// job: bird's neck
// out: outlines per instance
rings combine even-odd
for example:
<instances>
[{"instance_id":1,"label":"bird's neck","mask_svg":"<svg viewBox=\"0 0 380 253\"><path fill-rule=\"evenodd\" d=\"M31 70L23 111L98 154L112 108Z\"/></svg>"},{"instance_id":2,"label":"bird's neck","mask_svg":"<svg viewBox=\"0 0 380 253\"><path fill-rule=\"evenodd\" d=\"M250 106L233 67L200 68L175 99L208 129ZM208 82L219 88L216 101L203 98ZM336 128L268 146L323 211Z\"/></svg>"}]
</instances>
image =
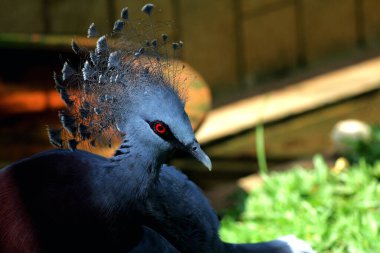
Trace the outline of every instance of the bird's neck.
<instances>
[{"instance_id":1,"label":"bird's neck","mask_svg":"<svg viewBox=\"0 0 380 253\"><path fill-rule=\"evenodd\" d=\"M125 223L125 219L132 223L138 221L142 209L155 186L158 182L159 175L162 164L160 158L147 148L142 147L131 141L124 141L116 153L109 161L106 166L99 166L99 169L93 170L92 180L93 202L101 216L107 220L109 219L111 225L116 227L115 220L119 220L121 225ZM134 217L131 222L130 217Z\"/></svg>"},{"instance_id":2,"label":"bird's neck","mask_svg":"<svg viewBox=\"0 0 380 253\"><path fill-rule=\"evenodd\" d=\"M115 164L114 174L120 179L116 180L122 184L120 187L127 185L129 196L131 192L135 193L135 197L140 201L144 200L148 196L150 191L157 182L161 167L164 161L163 157L161 157L153 150L148 147L142 147L137 143L133 141L125 139L115 153L115 154L111 159L112 163Z\"/></svg>"}]
</instances>

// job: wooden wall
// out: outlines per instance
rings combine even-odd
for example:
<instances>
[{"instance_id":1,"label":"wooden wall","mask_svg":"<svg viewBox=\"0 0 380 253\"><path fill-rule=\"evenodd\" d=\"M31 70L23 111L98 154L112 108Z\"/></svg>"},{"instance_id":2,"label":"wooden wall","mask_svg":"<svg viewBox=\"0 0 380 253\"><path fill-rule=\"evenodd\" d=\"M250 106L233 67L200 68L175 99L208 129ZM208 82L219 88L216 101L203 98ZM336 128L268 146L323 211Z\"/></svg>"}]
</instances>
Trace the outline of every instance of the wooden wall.
<instances>
[{"instance_id":1,"label":"wooden wall","mask_svg":"<svg viewBox=\"0 0 380 253\"><path fill-rule=\"evenodd\" d=\"M380 0L208 0L152 0L157 7L155 16L160 20L176 22L167 27L169 35L184 41L183 58L202 74L216 92L220 90L238 90L242 88L254 88L266 76L287 73L296 68L349 52L358 48L380 48ZM136 0L1 0L0 17L0 33L27 33L72 34L83 35L91 22L95 22L102 33L111 30L113 20L118 19L120 7L129 6L131 19L136 19L142 15L139 10L146 1Z\"/></svg>"}]
</instances>

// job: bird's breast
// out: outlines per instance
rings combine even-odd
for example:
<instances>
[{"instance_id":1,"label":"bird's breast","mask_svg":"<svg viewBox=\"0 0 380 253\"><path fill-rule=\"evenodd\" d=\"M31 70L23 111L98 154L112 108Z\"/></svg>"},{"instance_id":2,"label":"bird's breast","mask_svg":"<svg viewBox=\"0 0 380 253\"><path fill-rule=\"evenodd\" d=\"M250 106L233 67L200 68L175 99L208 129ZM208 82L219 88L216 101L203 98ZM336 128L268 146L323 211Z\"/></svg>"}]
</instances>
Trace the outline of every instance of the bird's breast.
<instances>
[{"instance_id":1,"label":"bird's breast","mask_svg":"<svg viewBox=\"0 0 380 253\"><path fill-rule=\"evenodd\" d=\"M39 252L37 236L33 228L31 220L26 209L21 200L17 186L8 171L0 171L0 245L0 252L5 253L13 253L20 252L35 253Z\"/></svg>"}]
</instances>

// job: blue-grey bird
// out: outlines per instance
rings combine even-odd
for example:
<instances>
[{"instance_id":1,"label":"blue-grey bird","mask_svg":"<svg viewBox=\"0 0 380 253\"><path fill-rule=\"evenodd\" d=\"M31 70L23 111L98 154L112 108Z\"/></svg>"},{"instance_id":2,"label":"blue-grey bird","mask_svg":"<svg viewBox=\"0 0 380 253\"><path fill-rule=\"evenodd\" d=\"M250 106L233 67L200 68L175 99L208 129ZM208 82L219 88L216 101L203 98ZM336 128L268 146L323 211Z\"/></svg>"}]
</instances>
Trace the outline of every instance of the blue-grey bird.
<instances>
[{"instance_id":1,"label":"blue-grey bird","mask_svg":"<svg viewBox=\"0 0 380 253\"><path fill-rule=\"evenodd\" d=\"M238 245L222 243L218 235L219 222L214 212L199 189L181 173L174 168L163 164L174 150L186 151L211 170L211 161L201 149L194 136L178 87L165 71L171 62L161 58L163 48L167 43L168 37L162 38L154 37L143 47L124 47L115 50L108 46L108 36L100 36L94 50L81 49L74 41L72 45L74 52L82 56L83 64L78 67L65 62L61 74L54 75L56 87L68 109L58 113L62 129L49 129L49 137L52 144L60 149L50 150L12 164L0 172L0 252L6 253L21 252L193 252L277 252L282 253L297 252L284 241L277 241L255 244ZM115 136L122 137L122 142L112 158L106 158L84 151L76 150L77 146L86 143L90 145L111 144ZM124 26L119 22L113 27L118 37ZM98 36L93 23L89 29L91 37ZM122 17L126 22L128 17L126 7L122 12ZM142 10L150 16L154 6Z\"/></svg>"}]
</instances>

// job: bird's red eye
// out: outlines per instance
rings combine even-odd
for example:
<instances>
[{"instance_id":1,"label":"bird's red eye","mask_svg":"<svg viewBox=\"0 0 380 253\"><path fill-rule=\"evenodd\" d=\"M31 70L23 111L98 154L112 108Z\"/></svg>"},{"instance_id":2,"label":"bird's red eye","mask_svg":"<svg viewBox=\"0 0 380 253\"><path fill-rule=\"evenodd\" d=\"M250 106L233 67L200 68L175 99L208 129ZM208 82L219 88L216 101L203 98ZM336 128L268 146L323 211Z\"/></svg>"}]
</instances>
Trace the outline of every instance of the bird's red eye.
<instances>
[{"instance_id":1,"label":"bird's red eye","mask_svg":"<svg viewBox=\"0 0 380 253\"><path fill-rule=\"evenodd\" d=\"M166 128L163 124L159 123L156 123L154 126L155 131L160 134L165 134L166 132Z\"/></svg>"}]
</instances>

